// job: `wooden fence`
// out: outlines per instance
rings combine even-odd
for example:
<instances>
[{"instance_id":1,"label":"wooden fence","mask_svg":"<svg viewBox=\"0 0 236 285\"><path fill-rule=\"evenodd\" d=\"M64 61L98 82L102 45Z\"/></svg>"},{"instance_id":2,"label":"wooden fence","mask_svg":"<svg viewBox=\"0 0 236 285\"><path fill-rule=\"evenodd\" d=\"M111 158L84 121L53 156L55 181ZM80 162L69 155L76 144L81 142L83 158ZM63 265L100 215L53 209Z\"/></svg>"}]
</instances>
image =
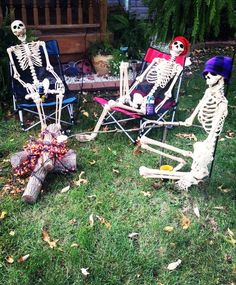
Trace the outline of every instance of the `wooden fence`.
<instances>
[{"instance_id":1,"label":"wooden fence","mask_svg":"<svg viewBox=\"0 0 236 285\"><path fill-rule=\"evenodd\" d=\"M0 26L7 11L12 11L12 20L17 19L22 20L29 29L35 30L39 39L43 40L54 39L58 40L61 52L65 60L70 57L85 52L90 42L98 40L102 40L107 37L107 0L55 0L0 0Z\"/></svg>"}]
</instances>

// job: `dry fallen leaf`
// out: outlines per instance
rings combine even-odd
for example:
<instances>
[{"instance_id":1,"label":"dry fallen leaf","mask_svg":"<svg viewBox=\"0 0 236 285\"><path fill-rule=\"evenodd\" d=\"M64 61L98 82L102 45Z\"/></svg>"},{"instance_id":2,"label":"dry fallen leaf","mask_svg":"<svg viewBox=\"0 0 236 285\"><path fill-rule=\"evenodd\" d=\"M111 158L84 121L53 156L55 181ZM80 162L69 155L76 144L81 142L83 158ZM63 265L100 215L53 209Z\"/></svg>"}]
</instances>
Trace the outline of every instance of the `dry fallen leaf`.
<instances>
[{"instance_id":1,"label":"dry fallen leaf","mask_svg":"<svg viewBox=\"0 0 236 285\"><path fill-rule=\"evenodd\" d=\"M48 233L44 228L42 231L42 237L43 241L47 242L50 248L53 248L57 246L56 244L59 240L59 239L52 241Z\"/></svg>"},{"instance_id":2,"label":"dry fallen leaf","mask_svg":"<svg viewBox=\"0 0 236 285\"><path fill-rule=\"evenodd\" d=\"M88 195L87 197L91 199L96 198L96 195Z\"/></svg>"},{"instance_id":3,"label":"dry fallen leaf","mask_svg":"<svg viewBox=\"0 0 236 285\"><path fill-rule=\"evenodd\" d=\"M167 232L172 232L174 229L174 227L170 226L166 226L165 228L164 226L164 231Z\"/></svg>"},{"instance_id":4,"label":"dry fallen leaf","mask_svg":"<svg viewBox=\"0 0 236 285\"><path fill-rule=\"evenodd\" d=\"M7 263L11 264L14 263L14 258L11 256L7 256L6 259Z\"/></svg>"},{"instance_id":5,"label":"dry fallen leaf","mask_svg":"<svg viewBox=\"0 0 236 285\"><path fill-rule=\"evenodd\" d=\"M83 110L81 111L84 116L89 117L89 113L86 111Z\"/></svg>"},{"instance_id":6,"label":"dry fallen leaf","mask_svg":"<svg viewBox=\"0 0 236 285\"><path fill-rule=\"evenodd\" d=\"M141 191L142 194L146 197L151 197L151 193L149 191L145 192L146 191Z\"/></svg>"},{"instance_id":7,"label":"dry fallen leaf","mask_svg":"<svg viewBox=\"0 0 236 285\"><path fill-rule=\"evenodd\" d=\"M90 165L93 165L97 162L94 160L90 161L89 162Z\"/></svg>"},{"instance_id":8,"label":"dry fallen leaf","mask_svg":"<svg viewBox=\"0 0 236 285\"><path fill-rule=\"evenodd\" d=\"M79 180L78 181L74 181L74 184L77 186L81 186L81 184L86 184L88 181L85 179L81 178L85 173L86 172L82 171L81 172L79 175Z\"/></svg>"},{"instance_id":9,"label":"dry fallen leaf","mask_svg":"<svg viewBox=\"0 0 236 285\"><path fill-rule=\"evenodd\" d=\"M109 127L108 126L104 126L106 127L103 127L102 131L103 129L103 132L108 132L109 131Z\"/></svg>"},{"instance_id":10,"label":"dry fallen leaf","mask_svg":"<svg viewBox=\"0 0 236 285\"><path fill-rule=\"evenodd\" d=\"M225 240L233 246L236 246L236 240L231 236L229 237L225 237Z\"/></svg>"},{"instance_id":11,"label":"dry fallen leaf","mask_svg":"<svg viewBox=\"0 0 236 285\"><path fill-rule=\"evenodd\" d=\"M79 244L75 243L73 243L72 242L71 247L79 247Z\"/></svg>"},{"instance_id":12,"label":"dry fallen leaf","mask_svg":"<svg viewBox=\"0 0 236 285\"><path fill-rule=\"evenodd\" d=\"M70 187L69 185L65 187L59 192L61 193L65 193L69 191Z\"/></svg>"},{"instance_id":13,"label":"dry fallen leaf","mask_svg":"<svg viewBox=\"0 0 236 285\"><path fill-rule=\"evenodd\" d=\"M2 211L0 216L0 220L2 220L6 218L7 214L7 212L6 211Z\"/></svg>"},{"instance_id":14,"label":"dry fallen leaf","mask_svg":"<svg viewBox=\"0 0 236 285\"><path fill-rule=\"evenodd\" d=\"M224 193L227 193L233 191L229 188L223 188L223 185L220 185L217 189Z\"/></svg>"},{"instance_id":15,"label":"dry fallen leaf","mask_svg":"<svg viewBox=\"0 0 236 285\"><path fill-rule=\"evenodd\" d=\"M176 137L184 138L192 140L197 141L197 140L196 136L192 133L188 134L190 133L179 133L175 135L177 136Z\"/></svg>"},{"instance_id":16,"label":"dry fallen leaf","mask_svg":"<svg viewBox=\"0 0 236 285\"><path fill-rule=\"evenodd\" d=\"M89 268L81 268L81 271L84 276L88 276L90 273L88 271Z\"/></svg>"},{"instance_id":17,"label":"dry fallen leaf","mask_svg":"<svg viewBox=\"0 0 236 285\"><path fill-rule=\"evenodd\" d=\"M69 222L70 225L73 225L77 224L77 220L74 218L75 219L71 219Z\"/></svg>"},{"instance_id":18,"label":"dry fallen leaf","mask_svg":"<svg viewBox=\"0 0 236 285\"><path fill-rule=\"evenodd\" d=\"M228 227L227 232L229 235L230 236L232 236L233 238L234 234Z\"/></svg>"},{"instance_id":19,"label":"dry fallen leaf","mask_svg":"<svg viewBox=\"0 0 236 285\"><path fill-rule=\"evenodd\" d=\"M16 261L19 263L25 262L29 257L29 254L22 256Z\"/></svg>"},{"instance_id":20,"label":"dry fallen leaf","mask_svg":"<svg viewBox=\"0 0 236 285\"><path fill-rule=\"evenodd\" d=\"M226 208L223 206L216 206L214 207L213 208L213 209L220 210L224 210Z\"/></svg>"},{"instance_id":21,"label":"dry fallen leaf","mask_svg":"<svg viewBox=\"0 0 236 285\"><path fill-rule=\"evenodd\" d=\"M193 208L194 214L199 218L200 218L200 214L199 209L197 206Z\"/></svg>"},{"instance_id":22,"label":"dry fallen leaf","mask_svg":"<svg viewBox=\"0 0 236 285\"><path fill-rule=\"evenodd\" d=\"M168 270L174 270L180 265L182 261L179 259L175 262L170 263L167 267Z\"/></svg>"},{"instance_id":23,"label":"dry fallen leaf","mask_svg":"<svg viewBox=\"0 0 236 285\"><path fill-rule=\"evenodd\" d=\"M191 223L190 219L188 217L183 214L182 213L181 224L182 228L186 230L187 229L188 229Z\"/></svg>"},{"instance_id":24,"label":"dry fallen leaf","mask_svg":"<svg viewBox=\"0 0 236 285\"><path fill-rule=\"evenodd\" d=\"M142 151L141 150L141 144L139 141L133 151L134 156L135 155L139 155Z\"/></svg>"},{"instance_id":25,"label":"dry fallen leaf","mask_svg":"<svg viewBox=\"0 0 236 285\"><path fill-rule=\"evenodd\" d=\"M91 227L94 225L94 219L93 214L90 214L89 219L89 223Z\"/></svg>"},{"instance_id":26,"label":"dry fallen leaf","mask_svg":"<svg viewBox=\"0 0 236 285\"><path fill-rule=\"evenodd\" d=\"M104 218L97 215L96 216L100 222L100 223L105 225L106 227L106 228L110 229L111 228L111 224L106 220Z\"/></svg>"},{"instance_id":27,"label":"dry fallen leaf","mask_svg":"<svg viewBox=\"0 0 236 285\"><path fill-rule=\"evenodd\" d=\"M15 235L15 231L10 231L9 234L10 236L14 236Z\"/></svg>"},{"instance_id":28,"label":"dry fallen leaf","mask_svg":"<svg viewBox=\"0 0 236 285\"><path fill-rule=\"evenodd\" d=\"M132 232L134 233L130 233L128 236L129 238L134 239L138 237L140 235L136 232Z\"/></svg>"},{"instance_id":29,"label":"dry fallen leaf","mask_svg":"<svg viewBox=\"0 0 236 285\"><path fill-rule=\"evenodd\" d=\"M119 174L120 173L119 170L116 169L112 169L113 173Z\"/></svg>"}]
</instances>

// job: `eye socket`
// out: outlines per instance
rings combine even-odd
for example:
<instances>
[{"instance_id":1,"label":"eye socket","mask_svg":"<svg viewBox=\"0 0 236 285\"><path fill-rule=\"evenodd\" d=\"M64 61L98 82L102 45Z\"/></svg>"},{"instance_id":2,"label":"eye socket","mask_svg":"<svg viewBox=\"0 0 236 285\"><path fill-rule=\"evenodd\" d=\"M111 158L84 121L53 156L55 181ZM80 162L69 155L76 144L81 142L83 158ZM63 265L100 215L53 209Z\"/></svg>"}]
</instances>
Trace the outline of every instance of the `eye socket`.
<instances>
[{"instance_id":1,"label":"eye socket","mask_svg":"<svg viewBox=\"0 0 236 285\"><path fill-rule=\"evenodd\" d=\"M211 72L209 73L213 76L217 76L217 74L213 72Z\"/></svg>"},{"instance_id":2,"label":"eye socket","mask_svg":"<svg viewBox=\"0 0 236 285\"><path fill-rule=\"evenodd\" d=\"M184 45L182 44L179 45L181 46L179 47L184 48Z\"/></svg>"},{"instance_id":3,"label":"eye socket","mask_svg":"<svg viewBox=\"0 0 236 285\"><path fill-rule=\"evenodd\" d=\"M174 42L174 45L178 45L178 42Z\"/></svg>"},{"instance_id":4,"label":"eye socket","mask_svg":"<svg viewBox=\"0 0 236 285\"><path fill-rule=\"evenodd\" d=\"M14 27L13 25L13 29L16 29L17 28L16 24Z\"/></svg>"},{"instance_id":5,"label":"eye socket","mask_svg":"<svg viewBox=\"0 0 236 285\"><path fill-rule=\"evenodd\" d=\"M19 27L23 27L23 24L19 24Z\"/></svg>"}]
</instances>

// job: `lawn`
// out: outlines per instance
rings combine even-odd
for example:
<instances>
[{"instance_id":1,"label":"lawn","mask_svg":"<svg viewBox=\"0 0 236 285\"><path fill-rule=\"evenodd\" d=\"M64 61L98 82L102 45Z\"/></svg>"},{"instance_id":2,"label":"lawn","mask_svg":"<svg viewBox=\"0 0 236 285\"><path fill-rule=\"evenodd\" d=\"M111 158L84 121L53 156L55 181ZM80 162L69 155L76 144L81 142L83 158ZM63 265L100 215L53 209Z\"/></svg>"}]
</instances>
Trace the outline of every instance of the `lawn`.
<instances>
[{"instance_id":1,"label":"lawn","mask_svg":"<svg viewBox=\"0 0 236 285\"><path fill-rule=\"evenodd\" d=\"M229 113L219 140L212 176L198 186L192 186L188 192L178 190L172 181L164 181L156 179L145 179L140 176L138 170L141 165L159 167L160 158L144 151L138 154L134 153L135 146L121 133L99 134L96 140L88 143L79 143L73 135L81 131L87 130L94 126L101 109L92 102L92 94L82 94L81 105L77 107L77 124L73 127L69 143L70 148L76 150L78 166L76 173L65 174L49 174L36 204L30 205L22 202L21 195L27 180L14 179L9 161L10 155L21 150L30 136L37 136L38 130L22 133L15 116L7 114L0 126L1 143L0 180L1 191L0 196L0 284L9 285L38 285L68 285L82 284L105 285L236 285L236 256L235 252L236 240L235 172L236 166L235 148L236 116L236 76L234 71L228 95ZM218 53L233 55L229 48L224 50L195 51L191 69L185 74L176 120L182 120L187 118L203 94L206 87L201 75L204 60ZM204 138L204 133L201 129L194 127L189 128L179 127L168 131L167 142L185 149L191 148L194 141L178 135L182 133L194 133L198 139ZM180 259L181 263L173 271L167 268L169 264ZM159 137L161 129L157 129L150 135ZM70 185L68 192L61 190ZM83 183L78 183L79 178L84 178Z\"/></svg>"}]
</instances>

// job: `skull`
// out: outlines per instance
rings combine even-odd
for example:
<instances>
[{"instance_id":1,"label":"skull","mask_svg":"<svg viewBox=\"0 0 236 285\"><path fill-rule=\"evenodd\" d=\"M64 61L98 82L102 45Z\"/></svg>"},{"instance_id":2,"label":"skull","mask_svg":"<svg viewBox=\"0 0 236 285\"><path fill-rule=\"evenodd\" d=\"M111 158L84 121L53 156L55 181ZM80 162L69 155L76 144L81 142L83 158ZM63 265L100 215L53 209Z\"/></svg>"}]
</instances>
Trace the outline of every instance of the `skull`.
<instances>
[{"instance_id":1,"label":"skull","mask_svg":"<svg viewBox=\"0 0 236 285\"><path fill-rule=\"evenodd\" d=\"M180 55L184 50L184 44L180 41L176 41L172 43L171 48L171 49L176 55Z\"/></svg>"},{"instance_id":2,"label":"skull","mask_svg":"<svg viewBox=\"0 0 236 285\"><path fill-rule=\"evenodd\" d=\"M14 35L18 37L17 38L21 41L24 41L26 38L26 29L25 25L22 21L18 20L16 20L11 23L11 29Z\"/></svg>"},{"instance_id":3,"label":"skull","mask_svg":"<svg viewBox=\"0 0 236 285\"><path fill-rule=\"evenodd\" d=\"M222 77L222 76L212 72L207 72L209 73L204 74L206 81L207 85L209 85L211 87L217 84L218 84L219 80L224 77Z\"/></svg>"}]
</instances>

